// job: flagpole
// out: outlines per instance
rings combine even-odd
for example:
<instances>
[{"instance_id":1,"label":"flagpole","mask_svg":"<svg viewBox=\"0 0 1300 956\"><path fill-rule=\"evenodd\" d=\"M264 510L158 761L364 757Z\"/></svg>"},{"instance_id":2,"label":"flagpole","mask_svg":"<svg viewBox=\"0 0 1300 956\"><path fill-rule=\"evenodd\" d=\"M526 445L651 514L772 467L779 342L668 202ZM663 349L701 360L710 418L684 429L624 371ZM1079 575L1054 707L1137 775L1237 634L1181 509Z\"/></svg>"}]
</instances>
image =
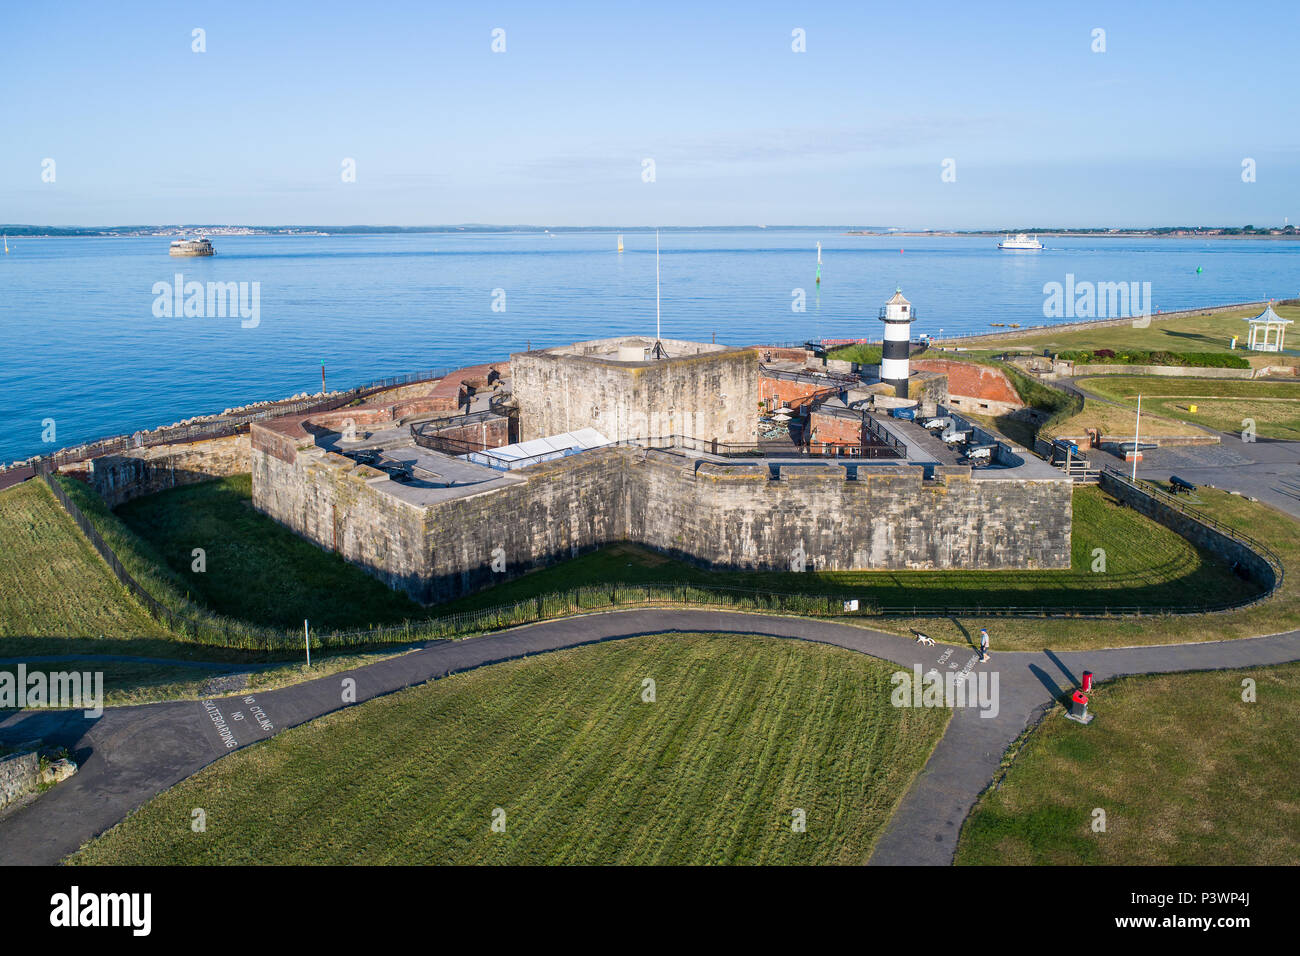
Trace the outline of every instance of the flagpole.
<instances>
[{"instance_id":1,"label":"flagpole","mask_svg":"<svg viewBox=\"0 0 1300 956\"><path fill-rule=\"evenodd\" d=\"M1139 443L1140 429L1141 397L1139 392L1137 403L1137 412L1135 424L1134 455L1133 462L1132 477L1135 482L1137 479L1137 465L1140 454L1140 441Z\"/></svg>"}]
</instances>

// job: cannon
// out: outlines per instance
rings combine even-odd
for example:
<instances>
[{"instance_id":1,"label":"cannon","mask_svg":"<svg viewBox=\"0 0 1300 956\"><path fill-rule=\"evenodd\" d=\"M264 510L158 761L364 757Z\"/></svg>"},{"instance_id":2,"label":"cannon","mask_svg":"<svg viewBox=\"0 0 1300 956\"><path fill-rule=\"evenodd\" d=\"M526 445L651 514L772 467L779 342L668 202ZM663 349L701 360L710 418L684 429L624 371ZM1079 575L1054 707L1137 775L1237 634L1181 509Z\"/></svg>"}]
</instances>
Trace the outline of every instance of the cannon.
<instances>
[{"instance_id":1,"label":"cannon","mask_svg":"<svg viewBox=\"0 0 1300 956\"><path fill-rule=\"evenodd\" d=\"M1192 494L1197 490L1196 486L1190 482L1171 474L1169 481L1171 487L1175 494L1180 493Z\"/></svg>"}]
</instances>

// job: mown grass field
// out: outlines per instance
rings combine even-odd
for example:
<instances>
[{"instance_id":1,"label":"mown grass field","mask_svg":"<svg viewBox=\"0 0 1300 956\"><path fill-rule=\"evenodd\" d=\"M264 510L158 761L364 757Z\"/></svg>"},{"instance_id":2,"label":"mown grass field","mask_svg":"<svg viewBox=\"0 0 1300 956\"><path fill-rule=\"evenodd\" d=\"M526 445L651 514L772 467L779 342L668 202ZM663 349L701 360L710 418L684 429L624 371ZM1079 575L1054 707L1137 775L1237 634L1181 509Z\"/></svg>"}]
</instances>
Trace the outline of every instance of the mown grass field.
<instances>
[{"instance_id":1,"label":"mown grass field","mask_svg":"<svg viewBox=\"0 0 1300 956\"><path fill-rule=\"evenodd\" d=\"M1056 710L1029 735L999 788L985 794L964 826L957 850L958 864L1141 865L1294 865L1300 857L1300 803L1296 797L1296 781L1300 779L1300 749L1295 746L1296 727L1300 725L1300 663L1269 668L1123 679L1098 687L1089 708L1098 716L1087 728L1066 720ZM1242 702L1244 677L1256 681L1256 703ZM1106 832L1093 832L1093 812L1104 809Z\"/></svg>"},{"instance_id":2,"label":"mown grass field","mask_svg":"<svg viewBox=\"0 0 1300 956\"><path fill-rule=\"evenodd\" d=\"M891 665L837 648L757 636L658 635L553 653L457 675L322 718L231 755L153 800L71 859L84 864L582 864L861 863L947 724L948 710L893 708L889 703ZM206 810L206 833L189 829L193 807ZM806 833L792 832L792 811L806 811ZM642 702L644 679L655 680L655 703ZM505 812L505 833L490 829L497 807Z\"/></svg>"},{"instance_id":3,"label":"mown grass field","mask_svg":"<svg viewBox=\"0 0 1300 956\"><path fill-rule=\"evenodd\" d=\"M1141 395L1145 422L1147 411L1169 418L1206 426L1229 433L1241 433L1246 419L1253 420L1257 438L1300 440L1300 382L1226 380L1114 375L1078 379L1078 385L1102 397L1136 409L1137 395ZM1197 405L1197 412L1190 412L1190 405Z\"/></svg>"},{"instance_id":4,"label":"mown grass field","mask_svg":"<svg viewBox=\"0 0 1300 956\"><path fill-rule=\"evenodd\" d=\"M124 636L164 637L167 633L130 597L42 481L33 479L0 492L0 638L38 636L113 638Z\"/></svg>"},{"instance_id":5,"label":"mown grass field","mask_svg":"<svg viewBox=\"0 0 1300 956\"><path fill-rule=\"evenodd\" d=\"M1193 601L1233 601L1251 594L1253 588L1171 531L1114 502L1096 488L1076 489L1071 569L1046 571L726 572L704 570L636 545L615 545L521 577L449 604L426 608L411 603L345 561L306 542L247 505L247 476L191 486L136 500L118 511L119 517L190 582L191 594L223 615L254 620L269 618L290 627L307 617L320 627L360 627L377 621L411 619L502 605L591 583L651 583L682 582L780 592L845 594L875 606L958 605L1011 606L1075 605L1099 608L1138 605L1180 606ZM192 547L208 547L206 572L189 571ZM1106 572L1092 572L1095 548L1107 550Z\"/></svg>"}]
</instances>

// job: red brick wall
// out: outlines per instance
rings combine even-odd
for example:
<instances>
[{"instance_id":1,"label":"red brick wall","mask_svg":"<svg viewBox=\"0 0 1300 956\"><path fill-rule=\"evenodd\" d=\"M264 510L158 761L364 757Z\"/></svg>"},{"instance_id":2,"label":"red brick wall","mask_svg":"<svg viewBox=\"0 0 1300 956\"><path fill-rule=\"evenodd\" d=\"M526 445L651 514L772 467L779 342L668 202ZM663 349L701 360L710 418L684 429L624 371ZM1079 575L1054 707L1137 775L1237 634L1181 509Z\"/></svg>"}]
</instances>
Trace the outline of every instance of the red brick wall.
<instances>
[{"instance_id":1,"label":"red brick wall","mask_svg":"<svg viewBox=\"0 0 1300 956\"><path fill-rule=\"evenodd\" d=\"M509 420L503 416L485 422L469 424L451 424L431 432L438 437L470 443L481 449L497 448L509 444L509 436L508 432Z\"/></svg>"},{"instance_id":2,"label":"red brick wall","mask_svg":"<svg viewBox=\"0 0 1300 956\"><path fill-rule=\"evenodd\" d=\"M777 406L783 401L792 408L799 408L809 403L814 399L839 393L837 388L805 382L774 378L760 375L759 388L759 399L770 403L775 395Z\"/></svg>"},{"instance_id":3,"label":"red brick wall","mask_svg":"<svg viewBox=\"0 0 1300 956\"><path fill-rule=\"evenodd\" d=\"M1004 402L1015 405L1024 405L1022 400L1006 376L1001 370L972 363L943 359L911 359L912 369L943 373L948 376L948 391L950 395L975 398L985 401Z\"/></svg>"},{"instance_id":4,"label":"red brick wall","mask_svg":"<svg viewBox=\"0 0 1300 956\"><path fill-rule=\"evenodd\" d=\"M810 414L810 445L813 451L820 451L824 445L857 445L862 443L862 421L815 413Z\"/></svg>"}]
</instances>

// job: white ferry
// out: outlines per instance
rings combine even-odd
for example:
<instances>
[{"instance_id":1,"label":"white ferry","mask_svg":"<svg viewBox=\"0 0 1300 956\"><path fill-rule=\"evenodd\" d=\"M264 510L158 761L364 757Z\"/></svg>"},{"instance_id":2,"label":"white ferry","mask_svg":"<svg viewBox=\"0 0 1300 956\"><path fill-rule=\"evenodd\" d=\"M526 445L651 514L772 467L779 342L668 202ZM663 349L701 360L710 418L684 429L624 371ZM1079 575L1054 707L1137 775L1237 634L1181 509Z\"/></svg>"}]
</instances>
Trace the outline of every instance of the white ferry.
<instances>
[{"instance_id":1,"label":"white ferry","mask_svg":"<svg viewBox=\"0 0 1300 956\"><path fill-rule=\"evenodd\" d=\"M1022 234L1018 234L1013 238L1007 236L998 245L998 249L1013 251L1035 251L1042 250L1043 246L1037 238Z\"/></svg>"}]
</instances>

